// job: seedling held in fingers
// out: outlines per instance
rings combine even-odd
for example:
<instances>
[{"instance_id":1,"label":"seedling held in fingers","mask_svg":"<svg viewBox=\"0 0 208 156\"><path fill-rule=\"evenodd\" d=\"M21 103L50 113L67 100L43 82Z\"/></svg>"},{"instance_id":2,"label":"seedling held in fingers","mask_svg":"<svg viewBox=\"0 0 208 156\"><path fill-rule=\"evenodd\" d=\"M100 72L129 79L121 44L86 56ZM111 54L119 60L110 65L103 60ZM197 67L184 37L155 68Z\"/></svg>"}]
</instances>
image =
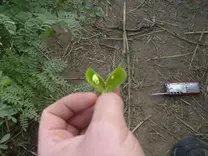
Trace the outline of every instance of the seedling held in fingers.
<instances>
[{"instance_id":1,"label":"seedling held in fingers","mask_svg":"<svg viewBox=\"0 0 208 156\"><path fill-rule=\"evenodd\" d=\"M121 84L125 82L127 78L127 74L125 70L121 67L120 66L114 70L108 77L105 83L104 79L101 76L91 68L88 68L88 69L85 76L87 81L101 94L109 92L114 92Z\"/></svg>"}]
</instances>

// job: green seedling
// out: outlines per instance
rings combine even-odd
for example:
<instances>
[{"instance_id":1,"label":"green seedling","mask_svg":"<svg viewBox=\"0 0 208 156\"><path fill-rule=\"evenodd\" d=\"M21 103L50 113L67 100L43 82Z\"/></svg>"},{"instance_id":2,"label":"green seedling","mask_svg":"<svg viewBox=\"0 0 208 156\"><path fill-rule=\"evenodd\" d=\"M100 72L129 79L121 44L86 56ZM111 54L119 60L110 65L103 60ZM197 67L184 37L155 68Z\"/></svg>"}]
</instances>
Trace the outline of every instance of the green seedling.
<instances>
[{"instance_id":1,"label":"green seedling","mask_svg":"<svg viewBox=\"0 0 208 156\"><path fill-rule=\"evenodd\" d=\"M91 68L88 68L88 69L85 76L87 81L101 94L109 92L114 92L121 84L125 82L127 78L127 74L125 70L121 67L120 66L112 72L107 79L106 82L104 80L100 75Z\"/></svg>"}]
</instances>

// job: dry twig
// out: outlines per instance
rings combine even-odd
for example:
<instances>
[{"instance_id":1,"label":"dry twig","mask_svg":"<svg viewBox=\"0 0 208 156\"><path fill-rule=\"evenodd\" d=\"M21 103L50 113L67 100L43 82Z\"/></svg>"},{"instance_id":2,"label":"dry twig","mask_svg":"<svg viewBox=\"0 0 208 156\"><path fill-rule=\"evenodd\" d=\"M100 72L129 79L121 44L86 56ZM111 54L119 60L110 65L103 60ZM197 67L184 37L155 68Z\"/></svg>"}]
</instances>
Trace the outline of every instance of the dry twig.
<instances>
[{"instance_id":1,"label":"dry twig","mask_svg":"<svg viewBox=\"0 0 208 156\"><path fill-rule=\"evenodd\" d=\"M183 33L186 35L190 35L203 34L201 33L205 34L208 34L208 31L199 31L195 32L187 32Z\"/></svg>"},{"instance_id":2,"label":"dry twig","mask_svg":"<svg viewBox=\"0 0 208 156\"><path fill-rule=\"evenodd\" d=\"M199 43L196 42L183 37L174 32L171 31L165 28L160 24L156 22L154 22L145 18L143 19L153 24L153 26L156 26L160 28L173 36L188 43L202 46L207 46L207 45Z\"/></svg>"},{"instance_id":3,"label":"dry twig","mask_svg":"<svg viewBox=\"0 0 208 156\"><path fill-rule=\"evenodd\" d=\"M204 134L200 133L198 134L194 134L194 136L208 136L208 134Z\"/></svg>"},{"instance_id":4,"label":"dry twig","mask_svg":"<svg viewBox=\"0 0 208 156\"><path fill-rule=\"evenodd\" d=\"M135 71L135 61L136 63L135 59L136 61L136 57L137 56L133 55L132 64L132 70L131 74L133 78Z\"/></svg>"},{"instance_id":5,"label":"dry twig","mask_svg":"<svg viewBox=\"0 0 208 156\"><path fill-rule=\"evenodd\" d=\"M130 129L131 123L131 73L130 60L129 47L127 35L126 30L126 0L124 0L123 15L123 54L126 54L127 58L128 70L128 125Z\"/></svg>"},{"instance_id":6,"label":"dry twig","mask_svg":"<svg viewBox=\"0 0 208 156\"><path fill-rule=\"evenodd\" d=\"M126 26L126 0L124 0L123 13L123 54L126 54L128 41L127 39Z\"/></svg>"},{"instance_id":7,"label":"dry twig","mask_svg":"<svg viewBox=\"0 0 208 156\"><path fill-rule=\"evenodd\" d=\"M72 52L74 50L74 46L77 42L73 42L73 43L70 42L66 48L65 51L62 57L63 59L66 59ZM69 50L69 48L71 49ZM70 47L71 47L71 48ZM69 51L69 52L68 51Z\"/></svg>"},{"instance_id":8,"label":"dry twig","mask_svg":"<svg viewBox=\"0 0 208 156\"><path fill-rule=\"evenodd\" d=\"M158 27L164 30L175 37L188 43L202 46L206 46L204 44L198 43L194 41L190 40L179 35L174 32L172 32L169 30L159 25L155 25Z\"/></svg>"},{"instance_id":9,"label":"dry twig","mask_svg":"<svg viewBox=\"0 0 208 156\"><path fill-rule=\"evenodd\" d=\"M163 155L165 156L170 155L170 150L167 150L165 154Z\"/></svg>"},{"instance_id":10,"label":"dry twig","mask_svg":"<svg viewBox=\"0 0 208 156\"><path fill-rule=\"evenodd\" d=\"M164 32L164 30L157 30L159 31L154 31L147 33L142 34L133 38L133 39L137 39L140 38L154 34ZM130 36L137 35L139 33L132 33L130 34L128 35Z\"/></svg>"},{"instance_id":11,"label":"dry twig","mask_svg":"<svg viewBox=\"0 0 208 156\"><path fill-rule=\"evenodd\" d=\"M182 99L181 100L181 101L190 106L192 105L188 102Z\"/></svg>"},{"instance_id":12,"label":"dry twig","mask_svg":"<svg viewBox=\"0 0 208 156\"><path fill-rule=\"evenodd\" d=\"M99 43L100 46L103 46L111 49L115 49L118 50L119 48L118 47L105 44L103 44Z\"/></svg>"},{"instance_id":13,"label":"dry twig","mask_svg":"<svg viewBox=\"0 0 208 156\"><path fill-rule=\"evenodd\" d=\"M65 56L69 49L72 43L73 42L69 42L69 43L66 48L63 55L62 54L62 58L65 57Z\"/></svg>"},{"instance_id":14,"label":"dry twig","mask_svg":"<svg viewBox=\"0 0 208 156\"><path fill-rule=\"evenodd\" d=\"M111 3L107 0L105 4L106 6L105 13L106 11L105 16L108 17L109 15L109 5L111 5Z\"/></svg>"},{"instance_id":15,"label":"dry twig","mask_svg":"<svg viewBox=\"0 0 208 156\"><path fill-rule=\"evenodd\" d=\"M208 124L208 121L200 114L195 106L193 106L193 108L198 115ZM188 102L182 99L181 100L181 101L190 106L193 105Z\"/></svg>"},{"instance_id":16,"label":"dry twig","mask_svg":"<svg viewBox=\"0 0 208 156\"><path fill-rule=\"evenodd\" d=\"M192 54L194 53L187 53L185 54L181 54L169 56L157 57L151 58L146 61L155 60L164 59L175 58L187 56Z\"/></svg>"},{"instance_id":17,"label":"dry twig","mask_svg":"<svg viewBox=\"0 0 208 156\"><path fill-rule=\"evenodd\" d=\"M138 9L144 4L146 0L143 0L137 7L129 11L132 12Z\"/></svg>"},{"instance_id":18,"label":"dry twig","mask_svg":"<svg viewBox=\"0 0 208 156\"><path fill-rule=\"evenodd\" d=\"M147 35L148 33L153 33L149 31L153 31L153 27L151 26L149 26L148 29L146 29L142 31L135 32L127 34L129 35L127 36L134 36L139 35L139 37L142 37ZM146 35L145 35L145 34L146 34Z\"/></svg>"},{"instance_id":19,"label":"dry twig","mask_svg":"<svg viewBox=\"0 0 208 156\"><path fill-rule=\"evenodd\" d=\"M176 118L187 127L193 131L193 132L197 133L197 132L194 128L184 121L178 117Z\"/></svg>"},{"instance_id":20,"label":"dry twig","mask_svg":"<svg viewBox=\"0 0 208 156\"><path fill-rule=\"evenodd\" d=\"M207 113L208 113L208 110L203 107L205 106L202 106L197 100L197 104Z\"/></svg>"},{"instance_id":21,"label":"dry twig","mask_svg":"<svg viewBox=\"0 0 208 156\"><path fill-rule=\"evenodd\" d=\"M119 41L123 41L123 38L115 38L111 37L113 38L104 38L102 39L108 40ZM133 41L133 39L128 39L128 41Z\"/></svg>"},{"instance_id":22,"label":"dry twig","mask_svg":"<svg viewBox=\"0 0 208 156\"><path fill-rule=\"evenodd\" d=\"M116 60L117 50L114 50L113 54L114 53L113 57L112 61L113 59L112 64L112 68L115 69L116 67Z\"/></svg>"},{"instance_id":23,"label":"dry twig","mask_svg":"<svg viewBox=\"0 0 208 156\"><path fill-rule=\"evenodd\" d=\"M167 141L167 139L160 133L154 129L152 129L155 133L161 137L164 141Z\"/></svg>"},{"instance_id":24,"label":"dry twig","mask_svg":"<svg viewBox=\"0 0 208 156\"><path fill-rule=\"evenodd\" d=\"M141 32L142 30L151 28L152 27L148 25L146 26L147 25L144 25L140 26L141 27L134 29L136 28L126 28L126 32ZM99 28L102 29L110 29L114 30L123 31L123 28L122 28L118 26L109 26L111 27Z\"/></svg>"},{"instance_id":25,"label":"dry twig","mask_svg":"<svg viewBox=\"0 0 208 156\"><path fill-rule=\"evenodd\" d=\"M151 118L151 115L148 116L135 127L132 131L133 134L139 127L140 127L148 120Z\"/></svg>"},{"instance_id":26,"label":"dry twig","mask_svg":"<svg viewBox=\"0 0 208 156\"><path fill-rule=\"evenodd\" d=\"M152 121L154 120L148 119L159 128L165 131L170 135L176 139L176 140L180 140L180 138L179 138L170 132L165 128L164 129L161 125L160 127L156 122Z\"/></svg>"},{"instance_id":27,"label":"dry twig","mask_svg":"<svg viewBox=\"0 0 208 156\"><path fill-rule=\"evenodd\" d=\"M142 80L133 87L135 89L142 88L144 82L148 75L148 73L146 73Z\"/></svg>"},{"instance_id":28,"label":"dry twig","mask_svg":"<svg viewBox=\"0 0 208 156\"><path fill-rule=\"evenodd\" d=\"M38 155L34 152L29 150L25 147L22 145L18 145L18 146L23 148L25 150L31 154L35 156L36 156Z\"/></svg>"},{"instance_id":29,"label":"dry twig","mask_svg":"<svg viewBox=\"0 0 208 156\"><path fill-rule=\"evenodd\" d=\"M184 106L181 101L180 106L181 116L182 120L184 117Z\"/></svg>"},{"instance_id":30,"label":"dry twig","mask_svg":"<svg viewBox=\"0 0 208 156\"><path fill-rule=\"evenodd\" d=\"M94 58L86 57L88 59L92 61L94 61L100 63L105 63L105 61Z\"/></svg>"},{"instance_id":31,"label":"dry twig","mask_svg":"<svg viewBox=\"0 0 208 156\"><path fill-rule=\"evenodd\" d=\"M204 110L207 114L208 112L208 110L202 105L194 98L193 99L197 104L196 105L200 106L202 110ZM189 104L191 105L190 102ZM184 101L185 101L185 100L184 99Z\"/></svg>"},{"instance_id":32,"label":"dry twig","mask_svg":"<svg viewBox=\"0 0 208 156\"><path fill-rule=\"evenodd\" d=\"M160 22L162 24L166 24L172 26L179 27L179 25L177 24L165 21L158 20L160 21L157 22Z\"/></svg>"},{"instance_id":33,"label":"dry twig","mask_svg":"<svg viewBox=\"0 0 208 156\"><path fill-rule=\"evenodd\" d=\"M203 120L207 123L205 124L208 124L208 122L197 109L198 108L194 107L193 108L195 111L202 119Z\"/></svg>"},{"instance_id":34,"label":"dry twig","mask_svg":"<svg viewBox=\"0 0 208 156\"><path fill-rule=\"evenodd\" d=\"M103 34L99 33L97 34L95 34L89 37L83 37L80 39L84 40L88 40L98 36L101 36Z\"/></svg>"},{"instance_id":35,"label":"dry twig","mask_svg":"<svg viewBox=\"0 0 208 156\"><path fill-rule=\"evenodd\" d=\"M191 69L192 63L193 61L197 51L199 47L199 44L201 41L204 33L205 27L202 32L198 41L198 44L197 44L193 53L193 55L190 63L189 70Z\"/></svg>"}]
</instances>

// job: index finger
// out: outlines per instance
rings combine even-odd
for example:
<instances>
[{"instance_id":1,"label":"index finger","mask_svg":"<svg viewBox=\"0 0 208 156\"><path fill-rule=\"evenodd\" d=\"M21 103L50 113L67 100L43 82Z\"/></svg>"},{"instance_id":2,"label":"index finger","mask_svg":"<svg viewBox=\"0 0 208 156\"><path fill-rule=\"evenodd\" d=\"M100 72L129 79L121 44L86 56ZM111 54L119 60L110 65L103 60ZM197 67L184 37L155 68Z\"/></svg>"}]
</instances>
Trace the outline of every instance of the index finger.
<instances>
[{"instance_id":1,"label":"index finger","mask_svg":"<svg viewBox=\"0 0 208 156\"><path fill-rule=\"evenodd\" d=\"M91 107L95 104L97 97L94 93L75 93L67 96L56 102L50 106L45 109L42 114L40 126L41 127L48 130L53 129L65 129L66 127L67 121L75 115L75 114L87 109Z\"/></svg>"}]
</instances>

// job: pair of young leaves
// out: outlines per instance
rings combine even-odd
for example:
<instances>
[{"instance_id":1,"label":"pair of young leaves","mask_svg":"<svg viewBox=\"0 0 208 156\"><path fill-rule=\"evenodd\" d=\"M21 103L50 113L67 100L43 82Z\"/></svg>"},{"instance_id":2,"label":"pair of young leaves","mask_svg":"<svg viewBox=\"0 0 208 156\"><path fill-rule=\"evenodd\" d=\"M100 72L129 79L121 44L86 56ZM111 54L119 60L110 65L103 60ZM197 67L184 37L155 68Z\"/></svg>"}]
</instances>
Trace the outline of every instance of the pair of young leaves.
<instances>
[{"instance_id":1,"label":"pair of young leaves","mask_svg":"<svg viewBox=\"0 0 208 156\"><path fill-rule=\"evenodd\" d=\"M88 68L88 69L85 76L87 81L101 94L109 92L114 92L121 84L125 82L127 78L127 74L125 70L121 67L120 66L112 72L108 77L105 83L104 79L101 76L91 68Z\"/></svg>"}]
</instances>

